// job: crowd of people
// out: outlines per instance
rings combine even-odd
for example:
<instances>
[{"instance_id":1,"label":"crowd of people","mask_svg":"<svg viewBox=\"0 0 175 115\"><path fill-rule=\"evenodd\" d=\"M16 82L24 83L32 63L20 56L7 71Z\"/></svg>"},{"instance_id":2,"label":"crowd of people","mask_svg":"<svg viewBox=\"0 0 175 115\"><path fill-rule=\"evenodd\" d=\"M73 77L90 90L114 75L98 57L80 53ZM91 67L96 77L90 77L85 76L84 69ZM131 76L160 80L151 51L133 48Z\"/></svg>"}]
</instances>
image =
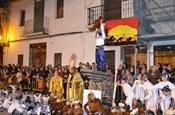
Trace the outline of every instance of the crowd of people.
<instances>
[{"instance_id":1,"label":"crowd of people","mask_svg":"<svg viewBox=\"0 0 175 115\"><path fill-rule=\"evenodd\" d=\"M117 85L116 97L116 101L120 103L120 100L126 100L125 103L130 106L130 110L135 109L135 107L133 104L135 100L136 103L138 99L144 106L145 104L145 108L141 108L147 110L152 110L155 114L158 109L160 115L168 115L167 112L170 108L174 108L175 102L174 104L175 94L174 96L175 87L174 83L175 83L174 79L175 75L175 70L172 65L168 64L165 64L161 65L160 63L156 65L151 66L149 70L147 72L147 65L145 64L141 64L137 61L137 67L131 66L128 69L126 64L120 65L119 66L117 70L116 81L117 81L116 85ZM124 96L123 97L122 92L124 92Z\"/></svg>"},{"instance_id":2,"label":"crowd of people","mask_svg":"<svg viewBox=\"0 0 175 115\"><path fill-rule=\"evenodd\" d=\"M175 89L174 81L175 73L175 68L169 64L165 64L161 65L160 63L156 65L151 66L148 71L146 64L141 64L137 61L137 66L128 66L127 64L119 65L117 69L116 68L116 73L107 66L106 73L115 75L114 76L113 82L116 81L113 85L117 87L115 98L115 103L120 105L123 101L129 108L129 112L139 106L135 105L138 101L144 105L143 107L139 108L140 109L152 111L155 113L159 110L165 115L170 108L173 109L175 104L174 101L175 97L174 93ZM86 69L97 70L95 63L90 64L89 62L85 63L80 62L78 67L74 67L70 68L69 65L65 66L58 65L54 67L52 67L49 65L45 67L40 64L30 67L12 64L5 65L0 67L0 87L2 88L8 85L17 85L15 86L22 85L23 90L27 90L30 92L36 90L41 91L42 94L45 95L53 93L56 98L62 99L75 99L82 102L83 96L83 90L88 88L89 79L81 75L81 69ZM32 79L36 79L35 81Z\"/></svg>"}]
</instances>

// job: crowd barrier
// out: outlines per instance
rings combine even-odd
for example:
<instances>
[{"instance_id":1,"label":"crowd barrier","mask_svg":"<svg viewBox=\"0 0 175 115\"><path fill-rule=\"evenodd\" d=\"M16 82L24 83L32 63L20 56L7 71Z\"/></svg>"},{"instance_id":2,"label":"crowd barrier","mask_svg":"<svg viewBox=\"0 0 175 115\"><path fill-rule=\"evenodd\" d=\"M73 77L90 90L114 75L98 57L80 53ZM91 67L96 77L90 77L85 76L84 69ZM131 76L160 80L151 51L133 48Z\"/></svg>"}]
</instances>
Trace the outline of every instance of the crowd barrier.
<instances>
[{"instance_id":1,"label":"crowd barrier","mask_svg":"<svg viewBox=\"0 0 175 115\"><path fill-rule=\"evenodd\" d=\"M25 79L21 80L23 81L17 82L18 77L17 79L16 76L1 76L0 79L1 77L0 82L0 89L6 86L11 85L15 85L18 91L22 92L22 90L26 90L39 91L43 91L44 81L41 77L35 76L32 77L32 79L24 80ZM22 76L21 77L22 79Z\"/></svg>"},{"instance_id":2,"label":"crowd barrier","mask_svg":"<svg viewBox=\"0 0 175 115\"><path fill-rule=\"evenodd\" d=\"M35 77L31 77L33 78L29 80L28 83L29 84L24 84L22 88L22 89L36 91L43 91L44 82L43 78L37 76L33 76ZM21 84L20 83L20 85L21 85Z\"/></svg>"}]
</instances>

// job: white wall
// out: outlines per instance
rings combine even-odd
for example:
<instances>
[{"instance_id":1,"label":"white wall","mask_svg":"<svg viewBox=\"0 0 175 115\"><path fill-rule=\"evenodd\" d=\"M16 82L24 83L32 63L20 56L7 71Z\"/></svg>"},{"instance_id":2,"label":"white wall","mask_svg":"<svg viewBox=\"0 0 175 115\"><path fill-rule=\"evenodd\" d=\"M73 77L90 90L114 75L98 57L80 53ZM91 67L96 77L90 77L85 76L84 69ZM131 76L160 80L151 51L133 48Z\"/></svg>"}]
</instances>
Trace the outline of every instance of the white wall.
<instances>
[{"instance_id":1,"label":"white wall","mask_svg":"<svg viewBox=\"0 0 175 115\"><path fill-rule=\"evenodd\" d=\"M65 0L64 5L64 17L59 19L56 19L56 4L57 0L45 0L45 9L44 13L46 17L49 17L49 35L53 35L63 33L75 32L80 31L85 31L87 32L78 34L70 35L65 35L52 37L48 37L40 39L29 39L22 36L24 27L19 27L20 17L20 10L25 10L26 12L25 20L30 20L34 18L34 0L19 0L11 3L10 14L9 26L8 37L11 42L10 43L10 47L4 50L4 62L5 64L9 63L13 63L16 64L17 62L17 58L18 54L23 54L24 56L24 65L28 65L29 63L29 48L30 44L37 43L46 42L47 44L46 64L50 64L54 65L54 53L62 53L62 63L63 65L67 65L69 61L70 56L72 53L76 53L78 58L77 62L81 61L84 62L94 62L95 60L95 33L93 32L88 32L87 28L83 25L87 25L87 9L84 9L88 7L97 6L101 4L101 0ZM28 40L23 40L23 39L27 39Z\"/></svg>"}]
</instances>

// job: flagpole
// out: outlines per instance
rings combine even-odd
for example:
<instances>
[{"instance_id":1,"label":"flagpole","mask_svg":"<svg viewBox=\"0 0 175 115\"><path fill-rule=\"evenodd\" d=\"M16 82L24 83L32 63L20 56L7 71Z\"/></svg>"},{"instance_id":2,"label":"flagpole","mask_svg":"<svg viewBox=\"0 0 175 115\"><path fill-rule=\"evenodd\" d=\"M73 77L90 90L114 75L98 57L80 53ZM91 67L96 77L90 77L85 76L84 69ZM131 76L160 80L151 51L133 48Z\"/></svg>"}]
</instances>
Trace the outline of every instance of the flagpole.
<instances>
[{"instance_id":1,"label":"flagpole","mask_svg":"<svg viewBox=\"0 0 175 115\"><path fill-rule=\"evenodd\" d=\"M117 84L117 70L116 68L114 79L114 86L113 95L113 99L112 103L115 103L116 92Z\"/></svg>"}]
</instances>

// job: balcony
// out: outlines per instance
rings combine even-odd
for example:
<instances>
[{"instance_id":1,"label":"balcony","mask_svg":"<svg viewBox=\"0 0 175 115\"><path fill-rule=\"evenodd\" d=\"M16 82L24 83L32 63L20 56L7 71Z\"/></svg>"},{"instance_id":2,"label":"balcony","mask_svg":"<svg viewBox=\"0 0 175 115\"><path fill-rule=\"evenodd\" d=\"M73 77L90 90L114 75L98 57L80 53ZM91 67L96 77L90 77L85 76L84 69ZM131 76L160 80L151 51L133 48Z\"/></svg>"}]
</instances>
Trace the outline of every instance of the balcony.
<instances>
[{"instance_id":1,"label":"balcony","mask_svg":"<svg viewBox=\"0 0 175 115\"><path fill-rule=\"evenodd\" d=\"M93 24L94 20L98 19L99 15L100 16L104 17L105 21L119 19L133 17L133 0L128 0L126 1L122 0L124 1L119 1L113 4L106 5L102 5L88 8L88 25L89 25Z\"/></svg>"},{"instance_id":2,"label":"balcony","mask_svg":"<svg viewBox=\"0 0 175 115\"><path fill-rule=\"evenodd\" d=\"M48 17L44 17L43 23L42 21L40 24L39 24L33 21L35 20L33 19L25 21L25 24L23 33L23 37L31 38L35 37L35 38L39 37L43 37L48 35L49 33L49 18Z\"/></svg>"}]
</instances>

